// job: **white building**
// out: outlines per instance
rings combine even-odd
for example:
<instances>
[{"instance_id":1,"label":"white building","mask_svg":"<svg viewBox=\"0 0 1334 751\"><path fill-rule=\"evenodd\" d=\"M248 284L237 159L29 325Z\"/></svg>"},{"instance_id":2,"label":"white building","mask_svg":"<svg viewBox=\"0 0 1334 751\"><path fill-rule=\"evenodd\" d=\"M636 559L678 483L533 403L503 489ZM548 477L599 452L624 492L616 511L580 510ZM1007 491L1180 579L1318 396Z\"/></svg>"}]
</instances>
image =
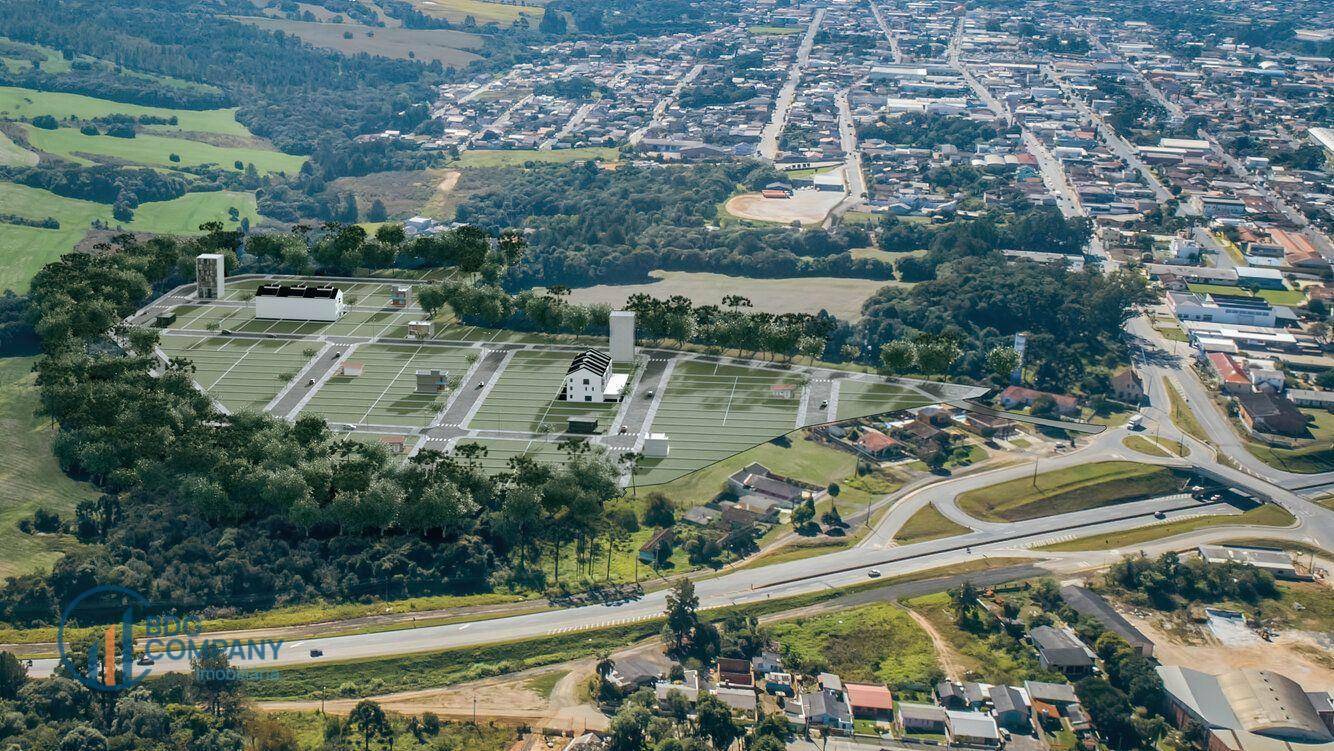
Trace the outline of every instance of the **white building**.
<instances>
[{"instance_id":1,"label":"white building","mask_svg":"<svg viewBox=\"0 0 1334 751\"><path fill-rule=\"evenodd\" d=\"M669 456L670 444L668 436L663 433L651 433L645 438L641 453L646 457L653 458L665 458Z\"/></svg>"},{"instance_id":2,"label":"white building","mask_svg":"<svg viewBox=\"0 0 1334 751\"><path fill-rule=\"evenodd\" d=\"M198 299L220 299L225 297L225 260L223 254L209 253L196 256L196 294Z\"/></svg>"},{"instance_id":3,"label":"white building","mask_svg":"<svg viewBox=\"0 0 1334 751\"><path fill-rule=\"evenodd\" d=\"M575 357L568 368L561 396L565 401L599 403L620 400L628 381L627 374L613 374L611 358L605 354L592 350L586 350Z\"/></svg>"},{"instance_id":4,"label":"white building","mask_svg":"<svg viewBox=\"0 0 1334 751\"><path fill-rule=\"evenodd\" d=\"M254 317L260 319L338 321L347 311L341 290L332 286L314 286L303 284L267 284L257 288L254 299Z\"/></svg>"},{"instance_id":5,"label":"white building","mask_svg":"<svg viewBox=\"0 0 1334 751\"><path fill-rule=\"evenodd\" d=\"M631 311L613 311L610 315L610 353L612 362L632 362L635 355L635 313Z\"/></svg>"},{"instance_id":6,"label":"white building","mask_svg":"<svg viewBox=\"0 0 1334 751\"><path fill-rule=\"evenodd\" d=\"M1215 294L1201 295L1188 292L1168 292L1167 297L1168 306L1180 321L1203 321L1216 323L1266 327L1275 327L1277 316L1272 306L1262 298Z\"/></svg>"}]
</instances>

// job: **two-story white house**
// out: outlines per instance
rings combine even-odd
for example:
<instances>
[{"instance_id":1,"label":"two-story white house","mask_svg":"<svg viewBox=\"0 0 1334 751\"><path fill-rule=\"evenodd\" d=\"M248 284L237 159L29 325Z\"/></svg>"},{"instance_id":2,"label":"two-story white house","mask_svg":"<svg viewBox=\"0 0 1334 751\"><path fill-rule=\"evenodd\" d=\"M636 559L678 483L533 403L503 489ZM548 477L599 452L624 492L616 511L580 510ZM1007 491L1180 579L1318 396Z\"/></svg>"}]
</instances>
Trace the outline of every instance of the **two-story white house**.
<instances>
[{"instance_id":1,"label":"two-story white house","mask_svg":"<svg viewBox=\"0 0 1334 751\"><path fill-rule=\"evenodd\" d=\"M628 375L613 373L611 358L606 354L593 350L586 350L575 357L568 368L561 396L565 401L597 403L620 400L628 381Z\"/></svg>"}]
</instances>

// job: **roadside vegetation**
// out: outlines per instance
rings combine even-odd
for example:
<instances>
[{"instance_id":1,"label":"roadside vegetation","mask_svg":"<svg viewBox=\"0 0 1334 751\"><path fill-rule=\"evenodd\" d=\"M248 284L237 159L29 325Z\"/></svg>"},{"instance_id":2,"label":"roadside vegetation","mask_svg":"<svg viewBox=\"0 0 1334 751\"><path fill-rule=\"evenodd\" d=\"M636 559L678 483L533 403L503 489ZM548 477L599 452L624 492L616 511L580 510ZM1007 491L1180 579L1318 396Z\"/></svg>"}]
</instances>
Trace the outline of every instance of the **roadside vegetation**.
<instances>
[{"instance_id":1,"label":"roadside vegetation","mask_svg":"<svg viewBox=\"0 0 1334 751\"><path fill-rule=\"evenodd\" d=\"M1055 552L1074 552L1092 550L1122 549L1209 527L1237 525L1283 527L1292 525L1296 518L1277 504L1263 504L1237 515L1208 515L1101 535L1084 537L1044 546L1037 549Z\"/></svg>"},{"instance_id":2,"label":"roadside vegetation","mask_svg":"<svg viewBox=\"0 0 1334 751\"><path fill-rule=\"evenodd\" d=\"M939 539L969 533L969 529L952 521L946 517L932 504L928 504L909 518L894 536L894 540L903 545Z\"/></svg>"},{"instance_id":3,"label":"roadside vegetation","mask_svg":"<svg viewBox=\"0 0 1334 751\"><path fill-rule=\"evenodd\" d=\"M1114 461L1091 463L1012 480L961 494L956 501L960 508L980 520L998 522L1019 521L1115 505L1122 503L1181 492L1190 476L1178 470L1133 462Z\"/></svg>"},{"instance_id":4,"label":"roadside vegetation","mask_svg":"<svg viewBox=\"0 0 1334 751\"><path fill-rule=\"evenodd\" d=\"M789 666L805 673L833 672L845 681L883 683L895 689L934 684L942 675L929 637L912 619L906 610L896 605L884 603L865 606L810 618L800 618L771 625L769 632L781 645Z\"/></svg>"}]
</instances>

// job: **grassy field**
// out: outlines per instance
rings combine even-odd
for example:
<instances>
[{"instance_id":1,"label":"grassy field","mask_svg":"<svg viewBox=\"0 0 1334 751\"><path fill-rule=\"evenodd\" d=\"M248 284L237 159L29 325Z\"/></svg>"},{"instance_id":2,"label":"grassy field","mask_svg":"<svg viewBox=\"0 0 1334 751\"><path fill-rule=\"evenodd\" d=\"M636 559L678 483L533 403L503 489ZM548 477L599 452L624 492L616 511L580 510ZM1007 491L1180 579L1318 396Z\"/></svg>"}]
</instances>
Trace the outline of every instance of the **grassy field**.
<instances>
[{"instance_id":1,"label":"grassy field","mask_svg":"<svg viewBox=\"0 0 1334 751\"><path fill-rule=\"evenodd\" d=\"M960 629L955 622L949 598L945 592L906 600L903 604L926 618L954 653L955 659L965 671L978 676L981 681L1014 685L1028 679L1050 680L1051 676L1047 675L1040 669L1035 655L1024 645L1002 636L992 639ZM1012 647L1004 650L1001 645Z\"/></svg>"},{"instance_id":2,"label":"grassy field","mask_svg":"<svg viewBox=\"0 0 1334 751\"><path fill-rule=\"evenodd\" d=\"M860 319L862 304L887 283L881 281L823 277L765 279L747 278L705 272L653 271L649 274L656 280L647 284L601 285L574 289L570 298L578 302L623 305L630 295L644 293L663 298L675 295L684 295L699 305L719 305L725 295L744 294L752 300L755 310L772 313L813 312L822 309L841 318L851 320Z\"/></svg>"},{"instance_id":3,"label":"grassy field","mask_svg":"<svg viewBox=\"0 0 1334 751\"><path fill-rule=\"evenodd\" d=\"M1182 443L1165 440L1155 442L1142 435L1131 435L1123 439L1123 444L1130 449L1155 457L1184 456L1186 452Z\"/></svg>"},{"instance_id":4,"label":"grassy field","mask_svg":"<svg viewBox=\"0 0 1334 751\"><path fill-rule=\"evenodd\" d=\"M558 399L571 358L568 352L519 351L515 354L488 394L481 408L466 426L475 429L519 431L537 433L564 432L569 418L588 415L599 417L599 431L604 432L609 428L620 406L617 402L593 403L571 402ZM615 368L618 373L626 373L626 367Z\"/></svg>"},{"instance_id":5,"label":"grassy field","mask_svg":"<svg viewBox=\"0 0 1334 751\"><path fill-rule=\"evenodd\" d=\"M452 751L458 749L473 751L504 751L513 747L522 735L517 728L485 722L475 725L463 722L442 722L439 734L434 737L427 737L425 747L418 744L414 735L407 729L407 719L388 713L394 735L392 739L384 739L387 748L414 748L419 747ZM318 751L335 746L342 748L356 748L360 742L359 734L351 730L346 730L345 741L325 738L326 717L317 712L278 712L270 715L292 730L296 744L295 751Z\"/></svg>"},{"instance_id":6,"label":"grassy field","mask_svg":"<svg viewBox=\"0 0 1334 751\"><path fill-rule=\"evenodd\" d=\"M528 5L516 5L487 2L483 0L414 0L413 5L419 10L430 15L447 18L452 21L463 21L470 16L480 25L495 21L503 26L508 26L522 14L526 14L532 19L535 27L543 12L541 1Z\"/></svg>"},{"instance_id":7,"label":"grassy field","mask_svg":"<svg viewBox=\"0 0 1334 751\"><path fill-rule=\"evenodd\" d=\"M1170 411L1172 421L1180 430L1202 442L1208 444L1209 439L1207 434L1199 423L1193 412L1175 386L1169 381L1165 379L1164 383L1171 404Z\"/></svg>"},{"instance_id":8,"label":"grassy field","mask_svg":"<svg viewBox=\"0 0 1334 751\"><path fill-rule=\"evenodd\" d=\"M1255 525L1282 527L1290 526L1296 519L1282 507L1272 504L1264 504L1238 515L1211 515L1176 521L1112 533L1068 540L1038 549L1059 552L1075 552L1079 551L1121 549L1212 526Z\"/></svg>"},{"instance_id":9,"label":"grassy field","mask_svg":"<svg viewBox=\"0 0 1334 751\"><path fill-rule=\"evenodd\" d=\"M35 153L17 145L4 133L0 131L0 166L9 166L24 167L36 165L39 158Z\"/></svg>"},{"instance_id":10,"label":"grassy field","mask_svg":"<svg viewBox=\"0 0 1334 751\"><path fill-rule=\"evenodd\" d=\"M1092 463L1040 474L1035 479L1024 477L961 494L957 500L959 507L979 520L997 522L1018 521L1102 507L1181 491L1185 478L1174 470L1133 462L1113 461Z\"/></svg>"},{"instance_id":11,"label":"grassy field","mask_svg":"<svg viewBox=\"0 0 1334 751\"><path fill-rule=\"evenodd\" d=\"M748 27L748 31L752 34L759 35L770 35L783 36L802 33L804 28L796 26L769 26L760 25Z\"/></svg>"},{"instance_id":12,"label":"grassy field","mask_svg":"<svg viewBox=\"0 0 1334 751\"><path fill-rule=\"evenodd\" d=\"M49 192L0 181L0 213L8 213L38 219L52 217L60 221L60 228L55 230L0 223L0 252L4 261L0 265L0 289L26 290L28 281L42 266L74 248L87 232L93 220L100 220L114 227L118 225L132 231L180 234L195 234L202 222L216 219L234 227L237 223L229 221L228 208L237 208L241 217L248 217L252 223L258 221L255 199L251 194L228 192L191 193L171 201L142 204L136 211L134 220L128 223L117 222L112 216L110 205L61 197Z\"/></svg>"},{"instance_id":13,"label":"grassy field","mask_svg":"<svg viewBox=\"0 0 1334 751\"><path fill-rule=\"evenodd\" d=\"M199 141L152 134L141 133L134 138L122 138L104 135L89 136L72 127L49 130L26 126L27 137L33 147L78 163L91 164L107 161L122 162L166 168L212 165L228 170L235 170L235 161L245 165L254 164L258 172L296 174L307 158L261 148L239 147L221 147ZM179 157L178 163L169 159L172 153Z\"/></svg>"},{"instance_id":14,"label":"grassy field","mask_svg":"<svg viewBox=\"0 0 1334 751\"><path fill-rule=\"evenodd\" d=\"M52 430L47 421L32 414L37 402L33 357L0 358L0 455L6 457L0 463L0 578L49 567L63 550L76 543L70 537L47 535L25 535L15 525L39 508L58 513L63 520L72 521L74 508L79 501L96 497L96 492L88 485L71 480L59 469L51 449Z\"/></svg>"},{"instance_id":15,"label":"grassy field","mask_svg":"<svg viewBox=\"0 0 1334 751\"><path fill-rule=\"evenodd\" d=\"M330 49L349 55L364 53L369 55L400 59L413 59L424 62L437 60L444 66L463 67L480 57L468 50L481 48L481 37L459 31L369 27L353 23L323 23L259 17L238 17L237 20L271 31L278 31L295 36L314 46Z\"/></svg>"},{"instance_id":16,"label":"grassy field","mask_svg":"<svg viewBox=\"0 0 1334 751\"><path fill-rule=\"evenodd\" d=\"M367 344L348 355L347 362L360 362L366 367L361 376L334 375L311 399L304 411L321 415L331 422L419 427L425 427L444 406L449 396L448 392L422 394L416 392L416 370L421 369L438 369L446 371L452 376L460 376L467 370L466 351L460 348L393 344Z\"/></svg>"},{"instance_id":17,"label":"grassy field","mask_svg":"<svg viewBox=\"0 0 1334 751\"><path fill-rule=\"evenodd\" d=\"M594 160L614 162L619 159L620 153L618 149L606 147L587 147L583 148L542 150L500 150L470 149L448 165L452 167L492 167L521 166L527 162L554 163Z\"/></svg>"},{"instance_id":18,"label":"grassy field","mask_svg":"<svg viewBox=\"0 0 1334 751\"><path fill-rule=\"evenodd\" d=\"M1252 291L1239 287L1234 286L1203 284L1188 284L1189 290L1200 294L1211 294L1234 295L1260 297L1275 305L1292 306L1303 304L1306 295L1301 290L1277 290L1263 289Z\"/></svg>"},{"instance_id":19,"label":"grassy field","mask_svg":"<svg viewBox=\"0 0 1334 751\"><path fill-rule=\"evenodd\" d=\"M206 338L166 335L162 337L162 349L169 356L187 358L196 367L195 380L231 411L248 410L260 411L292 378L311 359L303 352L308 349L318 349L318 343L307 342L255 340L220 337Z\"/></svg>"},{"instance_id":20,"label":"grassy field","mask_svg":"<svg viewBox=\"0 0 1334 751\"><path fill-rule=\"evenodd\" d=\"M795 658L793 667L808 673L833 672L845 681L881 683L894 687L934 683L941 675L930 638L901 607L884 603L854 608L826 615L781 622L770 627L772 638L782 644L785 652Z\"/></svg>"},{"instance_id":21,"label":"grassy field","mask_svg":"<svg viewBox=\"0 0 1334 751\"><path fill-rule=\"evenodd\" d=\"M89 119L115 114L124 114L133 116L178 117L178 130L203 132L244 137L252 136L245 127L236 121L234 109L205 110L201 111L151 107L116 102L75 94L44 92L23 88L0 86L0 118L29 118L48 113L58 119L70 118Z\"/></svg>"},{"instance_id":22,"label":"grassy field","mask_svg":"<svg viewBox=\"0 0 1334 751\"><path fill-rule=\"evenodd\" d=\"M932 505L928 504L909 518L894 536L894 540L901 544L909 544L965 534L971 530L948 519Z\"/></svg>"},{"instance_id":23,"label":"grassy field","mask_svg":"<svg viewBox=\"0 0 1334 751\"><path fill-rule=\"evenodd\" d=\"M823 484L839 481L853 472L856 462L854 455L802 438L799 434L793 434L789 439L778 443L767 442L696 472L668 483L655 486L651 490L663 492L681 509L704 504L724 488L727 477L742 467L757 462L782 475L809 482Z\"/></svg>"},{"instance_id":24,"label":"grassy field","mask_svg":"<svg viewBox=\"0 0 1334 751\"><path fill-rule=\"evenodd\" d=\"M1288 449L1269 446L1248 440L1245 445L1252 454L1271 466L1291 472L1304 473L1319 473L1334 470L1334 414L1324 410L1304 408L1300 410L1314 421L1308 424L1315 443L1296 449Z\"/></svg>"}]
</instances>

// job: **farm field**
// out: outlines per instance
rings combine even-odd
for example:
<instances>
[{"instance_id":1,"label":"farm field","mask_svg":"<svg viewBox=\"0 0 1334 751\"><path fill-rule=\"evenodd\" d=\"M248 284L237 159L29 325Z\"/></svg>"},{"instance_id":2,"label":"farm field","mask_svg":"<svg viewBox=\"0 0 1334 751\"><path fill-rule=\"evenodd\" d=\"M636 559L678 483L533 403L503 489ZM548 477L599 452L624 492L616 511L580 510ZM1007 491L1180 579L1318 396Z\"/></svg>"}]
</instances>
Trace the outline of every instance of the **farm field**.
<instances>
[{"instance_id":1,"label":"farm field","mask_svg":"<svg viewBox=\"0 0 1334 751\"><path fill-rule=\"evenodd\" d=\"M471 350L449 347L395 344L366 344L347 355L344 361L362 363L365 372L358 376L335 375L316 392L303 411L321 415L329 421L338 423L420 427L428 425L447 402L450 393L424 394L416 392L416 371L420 369L441 369L456 377L468 369L466 356Z\"/></svg>"},{"instance_id":2,"label":"farm field","mask_svg":"<svg viewBox=\"0 0 1334 751\"><path fill-rule=\"evenodd\" d=\"M196 367L195 380L230 411L250 410L259 411L295 376L310 358L304 351L319 348L315 343L308 342L243 339L227 337L197 337L168 334L162 337L161 349L169 356L187 358Z\"/></svg>"},{"instance_id":3,"label":"farm field","mask_svg":"<svg viewBox=\"0 0 1334 751\"><path fill-rule=\"evenodd\" d=\"M737 293L743 287L757 311L772 313L809 312L822 309L844 320L860 319L862 304L877 291L892 282L874 280L822 277L764 279L740 277L703 272L659 271L649 272L656 281L644 284L616 285L602 285L573 289L571 299L585 304L596 303L620 306L632 295L641 293L663 298L679 294L688 297L697 305L720 305L724 296Z\"/></svg>"},{"instance_id":4,"label":"farm field","mask_svg":"<svg viewBox=\"0 0 1334 751\"><path fill-rule=\"evenodd\" d=\"M116 102L75 94L38 91L24 88L0 86L0 119L29 118L46 113L60 119L70 118L89 119L116 114L124 114L138 117L142 115L166 118L174 116L178 118L177 129L243 137L251 137L249 131L235 119L235 109L189 110L142 106Z\"/></svg>"},{"instance_id":5,"label":"farm field","mask_svg":"<svg viewBox=\"0 0 1334 751\"><path fill-rule=\"evenodd\" d=\"M238 218L248 218L253 223L259 220L254 196L248 193L228 192L190 193L170 201L143 204L136 210L134 220L128 223L117 222L112 216L110 205L61 197L47 191L0 181L0 213L14 214L34 219L55 218L60 224L59 230L0 223L0 246L4 253L0 269L0 289L10 288L24 290L32 276L44 265L71 250L84 237L93 221L97 220L132 231L181 234L196 234L202 221L219 220L230 226L236 226L228 217L229 208L238 209Z\"/></svg>"},{"instance_id":6,"label":"farm field","mask_svg":"<svg viewBox=\"0 0 1334 751\"><path fill-rule=\"evenodd\" d=\"M571 357L569 352L520 351L515 353L488 394L480 410L466 426L473 429L511 431L534 433L565 432L567 420L572 417L590 415L600 418L599 432L605 432L617 413L620 403L588 403L563 401L558 398ZM616 372L626 372L624 367L616 367Z\"/></svg>"},{"instance_id":7,"label":"farm field","mask_svg":"<svg viewBox=\"0 0 1334 751\"><path fill-rule=\"evenodd\" d=\"M466 50L481 48L482 40L475 35L457 31L370 27L353 23L324 23L248 16L235 19L271 31L278 31L295 36L314 46L330 49L349 55L361 53L399 59L408 59L411 51L414 59L426 62L437 59L444 66L463 67L480 57Z\"/></svg>"},{"instance_id":8,"label":"farm field","mask_svg":"<svg viewBox=\"0 0 1334 751\"><path fill-rule=\"evenodd\" d=\"M73 128L59 128L51 131L25 125L26 136L34 148L83 164L92 164L104 161L117 161L168 168L213 165L229 170L236 170L234 163L253 164L260 173L297 173L305 161L305 157L290 155L268 149L244 147L221 147L199 141L142 133L133 138L122 138L104 135L88 136ZM176 154L181 161L171 162L171 154Z\"/></svg>"},{"instance_id":9,"label":"farm field","mask_svg":"<svg viewBox=\"0 0 1334 751\"><path fill-rule=\"evenodd\" d=\"M543 3L538 2L527 5L494 3L481 0L414 0L413 5L419 10L426 14L461 22L469 16L473 17L480 26L493 21L503 25L509 25L522 14L529 15L535 26L542 14Z\"/></svg>"}]
</instances>

